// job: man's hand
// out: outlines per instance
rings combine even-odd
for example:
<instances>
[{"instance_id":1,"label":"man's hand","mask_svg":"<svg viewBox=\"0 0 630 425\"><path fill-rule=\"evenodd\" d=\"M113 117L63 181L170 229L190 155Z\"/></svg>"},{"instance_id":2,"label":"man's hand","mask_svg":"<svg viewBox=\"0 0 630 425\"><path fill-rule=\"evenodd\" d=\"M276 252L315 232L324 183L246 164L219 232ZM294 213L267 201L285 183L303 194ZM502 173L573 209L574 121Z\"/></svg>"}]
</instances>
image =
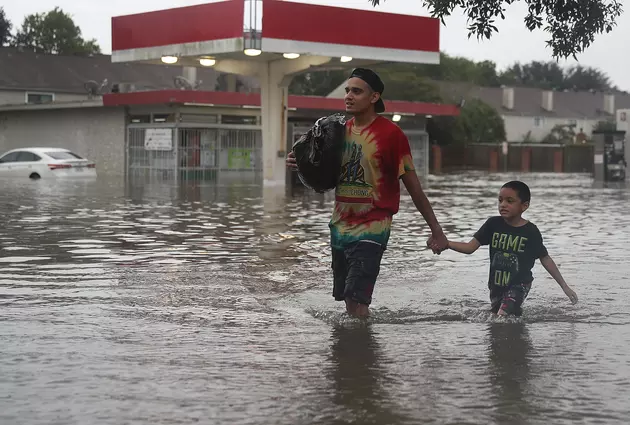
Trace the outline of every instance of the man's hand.
<instances>
[{"instance_id":1,"label":"man's hand","mask_svg":"<svg viewBox=\"0 0 630 425\"><path fill-rule=\"evenodd\" d=\"M432 230L432 235L427 244L432 249L435 254L439 254L448 247L448 242L436 218L431 205L425 194L415 171L411 170L402 175L402 180L416 207Z\"/></svg>"},{"instance_id":2,"label":"man's hand","mask_svg":"<svg viewBox=\"0 0 630 425\"><path fill-rule=\"evenodd\" d=\"M286 160L286 167L292 170L296 170L298 169L297 164L294 153L293 151L292 151L288 153Z\"/></svg>"},{"instance_id":3,"label":"man's hand","mask_svg":"<svg viewBox=\"0 0 630 425\"><path fill-rule=\"evenodd\" d=\"M442 251L446 250L448 247L448 241L446 237L440 229L439 231L434 231L427 241L427 246L432 249L434 254L440 255Z\"/></svg>"}]
</instances>

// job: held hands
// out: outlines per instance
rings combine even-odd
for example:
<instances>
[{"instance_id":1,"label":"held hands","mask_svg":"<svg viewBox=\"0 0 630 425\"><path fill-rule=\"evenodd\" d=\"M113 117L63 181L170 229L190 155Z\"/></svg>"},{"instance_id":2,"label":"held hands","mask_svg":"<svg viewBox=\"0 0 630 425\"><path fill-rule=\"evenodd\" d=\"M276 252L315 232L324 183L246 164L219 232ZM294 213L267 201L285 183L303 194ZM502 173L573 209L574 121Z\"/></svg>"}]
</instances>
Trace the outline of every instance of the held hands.
<instances>
[{"instance_id":1,"label":"held hands","mask_svg":"<svg viewBox=\"0 0 630 425\"><path fill-rule=\"evenodd\" d=\"M294 153L293 151L292 151L288 153L286 160L286 167L292 170L297 170L297 164Z\"/></svg>"},{"instance_id":2,"label":"held hands","mask_svg":"<svg viewBox=\"0 0 630 425\"><path fill-rule=\"evenodd\" d=\"M446 237L440 229L439 231L434 231L427 241L427 246L432 249L434 254L440 255L442 251L448 249L448 241Z\"/></svg>"}]
</instances>

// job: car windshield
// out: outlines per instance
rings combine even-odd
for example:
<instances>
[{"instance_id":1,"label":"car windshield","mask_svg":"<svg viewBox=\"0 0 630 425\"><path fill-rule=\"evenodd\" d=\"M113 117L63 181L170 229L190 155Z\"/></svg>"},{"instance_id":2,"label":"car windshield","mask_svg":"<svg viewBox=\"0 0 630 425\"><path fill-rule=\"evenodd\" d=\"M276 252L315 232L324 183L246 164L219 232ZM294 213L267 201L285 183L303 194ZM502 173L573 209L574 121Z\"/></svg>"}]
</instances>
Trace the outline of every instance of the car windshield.
<instances>
[{"instance_id":1,"label":"car windshield","mask_svg":"<svg viewBox=\"0 0 630 425\"><path fill-rule=\"evenodd\" d=\"M78 155L71 152L65 151L54 151L50 152L46 152L46 155L58 160L65 160L84 159Z\"/></svg>"}]
</instances>

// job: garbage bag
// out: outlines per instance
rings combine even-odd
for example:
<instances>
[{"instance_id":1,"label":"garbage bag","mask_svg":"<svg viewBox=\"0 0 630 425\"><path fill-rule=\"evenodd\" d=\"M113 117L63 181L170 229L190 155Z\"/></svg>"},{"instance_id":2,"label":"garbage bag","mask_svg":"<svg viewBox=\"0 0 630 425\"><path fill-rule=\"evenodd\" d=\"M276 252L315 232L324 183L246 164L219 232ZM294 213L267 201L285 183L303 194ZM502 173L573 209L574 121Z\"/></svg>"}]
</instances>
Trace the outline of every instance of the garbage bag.
<instances>
[{"instance_id":1,"label":"garbage bag","mask_svg":"<svg viewBox=\"0 0 630 425\"><path fill-rule=\"evenodd\" d=\"M341 169L342 152L346 131L346 120L344 114L334 114L329 116L318 119L314 126L299 138L292 147L296 159L298 170L298 176L303 185L319 193L323 193L336 187Z\"/></svg>"}]
</instances>

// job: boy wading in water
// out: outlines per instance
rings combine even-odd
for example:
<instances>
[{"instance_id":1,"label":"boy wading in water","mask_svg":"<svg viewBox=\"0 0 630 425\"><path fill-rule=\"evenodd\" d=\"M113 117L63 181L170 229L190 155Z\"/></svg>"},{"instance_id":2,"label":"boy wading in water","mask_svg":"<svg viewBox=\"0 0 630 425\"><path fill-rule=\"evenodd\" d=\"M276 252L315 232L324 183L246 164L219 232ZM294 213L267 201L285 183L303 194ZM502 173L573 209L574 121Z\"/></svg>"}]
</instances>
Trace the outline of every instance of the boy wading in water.
<instances>
[{"instance_id":1,"label":"boy wading in water","mask_svg":"<svg viewBox=\"0 0 630 425\"><path fill-rule=\"evenodd\" d=\"M389 239L393 216L398 212L400 199L400 180L402 180L416 207L430 227L432 234L430 246L435 253L447 248L447 240L437 220L415 172L408 140L400 127L378 114L386 110L381 95L385 86L376 73L369 69L356 68L347 81L345 101L346 112L353 117L346 122L346 133L342 158L342 167L335 193L335 207L330 221L333 277L333 297L338 301L345 301L347 312L351 315L361 317L368 316L374 287L380 271L381 260ZM292 151L285 160L290 169L298 168Z\"/></svg>"},{"instance_id":2,"label":"boy wading in water","mask_svg":"<svg viewBox=\"0 0 630 425\"><path fill-rule=\"evenodd\" d=\"M570 300L575 304L578 299L576 293L568 286L544 245L542 236L538 228L532 223L522 218L522 214L528 209L531 197L529 188L524 182L512 181L504 184L499 193L499 216L489 218L475 234L473 239L467 243L449 241L448 248L464 254L472 254L482 245L489 245L490 259L490 272L488 285L493 313L500 315L511 315L520 316L522 312L521 306L528 294L533 280L532 269L536 259L540 259L542 265L556 281Z\"/></svg>"}]
</instances>

